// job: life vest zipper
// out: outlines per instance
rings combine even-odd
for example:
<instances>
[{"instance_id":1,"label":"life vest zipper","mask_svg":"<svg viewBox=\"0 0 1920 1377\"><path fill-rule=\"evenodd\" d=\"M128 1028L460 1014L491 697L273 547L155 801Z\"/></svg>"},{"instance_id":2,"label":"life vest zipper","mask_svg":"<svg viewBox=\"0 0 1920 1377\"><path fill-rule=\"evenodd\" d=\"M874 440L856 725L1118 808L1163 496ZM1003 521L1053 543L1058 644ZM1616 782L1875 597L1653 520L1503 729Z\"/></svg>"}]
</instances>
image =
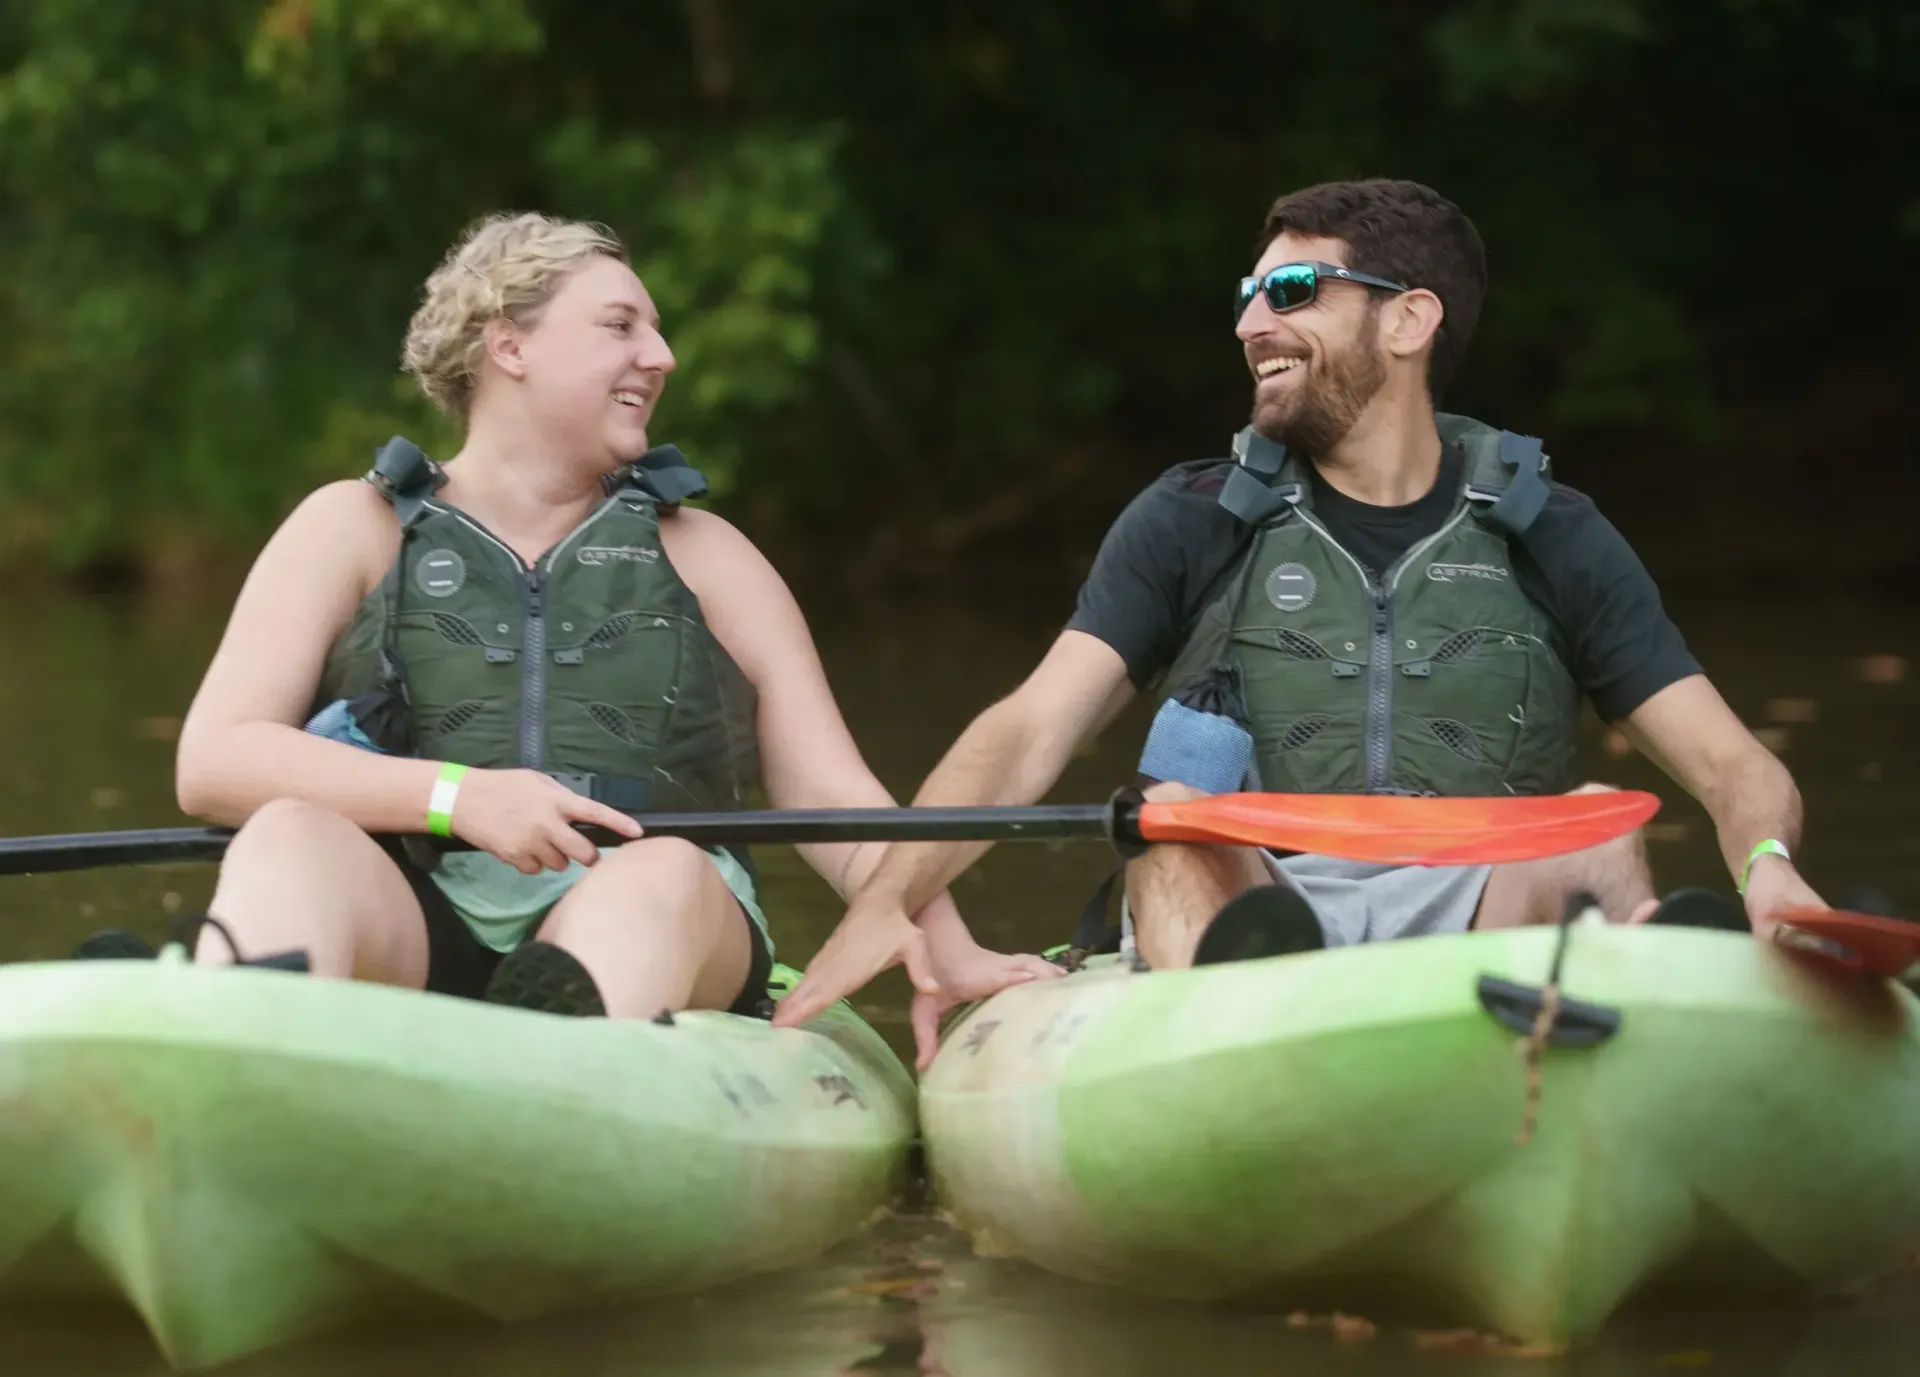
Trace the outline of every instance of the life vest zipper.
<instances>
[{"instance_id":1,"label":"life vest zipper","mask_svg":"<svg viewBox=\"0 0 1920 1377\"><path fill-rule=\"evenodd\" d=\"M1364 716L1363 739L1367 765L1366 788L1371 793L1390 789L1392 760L1393 640L1392 595L1405 568L1419 555L1447 535L1467 513L1462 506L1439 529L1412 546L1392 565L1385 580L1376 581L1364 565L1340 544L1320 522L1304 510L1296 509L1299 516L1333 549L1343 555L1359 574L1371 604L1366 706Z\"/></svg>"},{"instance_id":2,"label":"life vest zipper","mask_svg":"<svg viewBox=\"0 0 1920 1377\"><path fill-rule=\"evenodd\" d=\"M444 503L427 503L429 507L452 516L503 551L526 579L526 602L523 620L522 687L518 730L520 765L534 770L543 769L546 674L546 615L548 575L555 557L621 499L616 495L601 502L539 561L531 567L512 548L465 512Z\"/></svg>"},{"instance_id":3,"label":"life vest zipper","mask_svg":"<svg viewBox=\"0 0 1920 1377\"><path fill-rule=\"evenodd\" d=\"M1370 793L1386 789L1390 781L1391 747L1392 663L1391 606L1386 588L1368 577L1367 586L1373 604L1368 672L1368 689L1364 733L1367 762L1367 788Z\"/></svg>"},{"instance_id":4,"label":"life vest zipper","mask_svg":"<svg viewBox=\"0 0 1920 1377\"><path fill-rule=\"evenodd\" d=\"M537 770L542 768L544 707L546 687L546 577L542 570L534 569L527 572L527 600L523 626L523 674L520 721L520 756L523 767Z\"/></svg>"}]
</instances>

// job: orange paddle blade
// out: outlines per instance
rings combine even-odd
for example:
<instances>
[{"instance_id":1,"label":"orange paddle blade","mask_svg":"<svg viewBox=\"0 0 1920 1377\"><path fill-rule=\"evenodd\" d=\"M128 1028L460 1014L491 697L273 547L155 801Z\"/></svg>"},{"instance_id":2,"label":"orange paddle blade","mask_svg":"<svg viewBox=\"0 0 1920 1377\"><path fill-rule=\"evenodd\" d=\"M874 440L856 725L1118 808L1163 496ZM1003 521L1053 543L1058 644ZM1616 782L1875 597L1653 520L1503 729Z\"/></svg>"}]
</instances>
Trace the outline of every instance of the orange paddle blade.
<instances>
[{"instance_id":1,"label":"orange paddle blade","mask_svg":"<svg viewBox=\"0 0 1920 1377\"><path fill-rule=\"evenodd\" d=\"M1639 790L1535 797L1430 797L1240 793L1179 802L1149 802L1139 809L1138 830L1145 841L1237 844L1391 864L1450 865L1503 863L1577 852L1630 833L1659 811L1659 798Z\"/></svg>"},{"instance_id":2,"label":"orange paddle blade","mask_svg":"<svg viewBox=\"0 0 1920 1377\"><path fill-rule=\"evenodd\" d=\"M1847 972L1871 978L1898 977L1920 963L1920 921L1843 911L1805 907L1785 910L1775 915L1781 925L1773 931L1774 944Z\"/></svg>"}]
</instances>

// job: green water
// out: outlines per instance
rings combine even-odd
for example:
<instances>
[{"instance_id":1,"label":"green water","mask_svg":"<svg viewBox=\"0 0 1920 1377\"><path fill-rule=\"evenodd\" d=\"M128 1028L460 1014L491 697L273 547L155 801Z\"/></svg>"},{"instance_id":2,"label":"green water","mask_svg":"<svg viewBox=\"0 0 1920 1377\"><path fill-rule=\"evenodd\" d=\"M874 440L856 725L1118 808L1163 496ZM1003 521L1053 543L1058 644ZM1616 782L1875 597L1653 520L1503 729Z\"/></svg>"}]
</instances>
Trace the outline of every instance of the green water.
<instances>
[{"instance_id":1,"label":"green water","mask_svg":"<svg viewBox=\"0 0 1920 1377\"><path fill-rule=\"evenodd\" d=\"M429 1364L469 1373L904 1374L1169 1374L1271 1371L1628 1373L1694 1368L1797 1376L1906 1373L1920 1344L1920 1273L1896 1279L1863 1301L1800 1311L1627 1316L1591 1350L1546 1363L1424 1352L1404 1333L1345 1343L1276 1318L1164 1305L1053 1279L1021 1265L981 1260L932 1217L907 1210L802 1270L685 1301L525 1326L369 1332L266 1356L229 1370L251 1374L409 1373ZM1907 912L1920 910L1920 611L1846 603L1787 604L1683 602L1673 608L1701 660L1744 721L1762 730L1794 771L1808 807L1804 870L1831 899L1862 883L1882 888ZM171 786L172 733L219 635L222 610L69 598L0 608L0 835L180 825ZM816 625L829 673L848 719L878 775L905 797L974 712L1018 683L1053 629L944 606ZM0 880L0 960L57 957L89 930L114 924L161 936L168 914L205 903L211 868L187 865ZM1027 950L1060 939L1106 865L1097 846L1034 843L1000 847L955 888L963 914L988 944ZM132 1322L85 1326L13 1314L0 1321L0 1372L116 1377L165 1371ZM1655 789L1667 802L1649 838L1661 885L1725 882L1702 811L1642 760L1612 755L1597 724L1589 724L1590 775L1621 785ZM808 957L840 915L830 891L786 850L762 854L768 912L787 961ZM1127 772L1146 716L1140 703L1075 763L1055 799L1098 800ZM890 972L855 1003L905 1053L904 980Z\"/></svg>"}]
</instances>

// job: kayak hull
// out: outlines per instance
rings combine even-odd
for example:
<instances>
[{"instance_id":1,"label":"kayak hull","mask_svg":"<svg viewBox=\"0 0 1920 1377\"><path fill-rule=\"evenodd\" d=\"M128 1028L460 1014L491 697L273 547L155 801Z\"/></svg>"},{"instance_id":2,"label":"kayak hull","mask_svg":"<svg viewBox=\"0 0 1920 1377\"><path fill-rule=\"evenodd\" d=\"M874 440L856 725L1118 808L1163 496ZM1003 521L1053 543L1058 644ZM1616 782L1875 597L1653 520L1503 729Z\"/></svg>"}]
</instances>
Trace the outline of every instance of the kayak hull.
<instances>
[{"instance_id":1,"label":"kayak hull","mask_svg":"<svg viewBox=\"0 0 1920 1377\"><path fill-rule=\"evenodd\" d=\"M798 1031L724 1013L682 1013L670 1024L565 1018L375 985L253 970L197 969L170 951L160 960L22 964L0 968L0 1301L120 1299L137 1311L174 1367L209 1366L380 1313L462 1312L504 1321L695 1289L808 1260L859 1228L897 1192L914 1126L911 1079L879 1037L843 1004Z\"/></svg>"},{"instance_id":2,"label":"kayak hull","mask_svg":"<svg viewBox=\"0 0 1920 1377\"><path fill-rule=\"evenodd\" d=\"M1543 1050L1536 1121L1522 1146L1528 1078L1515 1035L1480 1006L1481 975L1539 986L1551 964L1555 931L1531 929L1363 945L1180 972L1133 974L1112 961L1059 981L1016 987L973 1009L950 1030L921 1087L921 1118L935 1194L984 1253L1020 1256L1065 1275L1172 1297L1337 1308L1440 1326L1471 1325L1551 1348L1584 1342L1631 1296L1666 1291L1752 1296L1845 1292L1896 1268L1920 1242L1920 1003L1894 983L1847 980L1735 933L1580 925L1571 933L1562 984L1565 996L1618 1011L1619 1027L1597 1045Z\"/></svg>"}]
</instances>

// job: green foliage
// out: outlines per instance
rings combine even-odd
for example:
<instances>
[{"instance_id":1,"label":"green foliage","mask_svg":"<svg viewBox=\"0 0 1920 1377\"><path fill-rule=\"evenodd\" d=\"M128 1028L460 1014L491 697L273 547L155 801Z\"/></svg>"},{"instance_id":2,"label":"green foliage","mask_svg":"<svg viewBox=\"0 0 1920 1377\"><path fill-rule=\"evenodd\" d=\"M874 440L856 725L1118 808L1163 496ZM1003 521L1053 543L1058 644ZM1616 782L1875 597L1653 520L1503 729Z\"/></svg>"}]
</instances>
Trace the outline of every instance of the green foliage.
<instances>
[{"instance_id":1,"label":"green foliage","mask_svg":"<svg viewBox=\"0 0 1920 1377\"><path fill-rule=\"evenodd\" d=\"M1596 62L1623 59L1628 45L1650 39L1653 31L1639 0L1474 0L1435 20L1430 32L1432 46L1443 73L1443 91L1455 107L1503 97L1527 101L1576 80Z\"/></svg>"},{"instance_id":2,"label":"green foliage","mask_svg":"<svg viewBox=\"0 0 1920 1377\"><path fill-rule=\"evenodd\" d=\"M220 537L250 540L315 483L361 471L373 447L397 430L448 451L459 439L396 372L399 341L423 278L467 220L505 206L537 207L604 220L627 237L673 331L683 370L661 420L722 486L740 451L740 420L794 396L817 339L806 305L821 226L835 204L831 140L823 131L755 129L737 138L599 131L591 108L544 120L514 106L553 107L569 73L543 66L544 29L519 0L286 0L132 7L110 0L37 0L15 11L0 46L14 57L0 81L0 179L12 252L0 273L0 320L7 334L0 387L0 499L56 512L46 552L70 565L137 541L156 513L186 514Z\"/></svg>"},{"instance_id":3,"label":"green foliage","mask_svg":"<svg viewBox=\"0 0 1920 1377\"><path fill-rule=\"evenodd\" d=\"M1316 179L1385 173L1429 180L1470 210L1490 247L1494 292L1455 404L1556 432L1628 426L1706 438L1814 337L1862 352L1916 347L1904 313L1920 295L1911 249L1920 205L1896 112L1920 81L1920 13L1863 0L1809 6L1784 0L1481 0L1295 8L1254 0L1055 0L1042 6L711 0L9 0L0 17L0 550L68 565L133 554L163 525L244 551L309 487L362 469L374 445L399 430L444 453L459 439L397 372L399 342L423 279L466 223L489 210L535 208L605 221L628 239L680 362L655 427L716 479L818 537L859 531L877 514L1050 510L1019 492L1070 493L1103 518L1148 472L1220 446L1244 414L1246 381L1224 307L1271 197ZM1817 264L1872 264L1871 281ZM1814 266L1786 267L1807 238Z\"/></svg>"},{"instance_id":4,"label":"green foliage","mask_svg":"<svg viewBox=\"0 0 1920 1377\"><path fill-rule=\"evenodd\" d=\"M723 494L743 455L740 423L797 397L819 344L817 323L809 313L815 279L811 265L840 201L834 166L835 140L824 132L757 129L675 159L664 154L659 143L642 135L608 136L578 117L556 127L540 153L557 210L613 222L625 233L639 272L658 308L677 362L652 430L677 442Z\"/></svg>"}]
</instances>

